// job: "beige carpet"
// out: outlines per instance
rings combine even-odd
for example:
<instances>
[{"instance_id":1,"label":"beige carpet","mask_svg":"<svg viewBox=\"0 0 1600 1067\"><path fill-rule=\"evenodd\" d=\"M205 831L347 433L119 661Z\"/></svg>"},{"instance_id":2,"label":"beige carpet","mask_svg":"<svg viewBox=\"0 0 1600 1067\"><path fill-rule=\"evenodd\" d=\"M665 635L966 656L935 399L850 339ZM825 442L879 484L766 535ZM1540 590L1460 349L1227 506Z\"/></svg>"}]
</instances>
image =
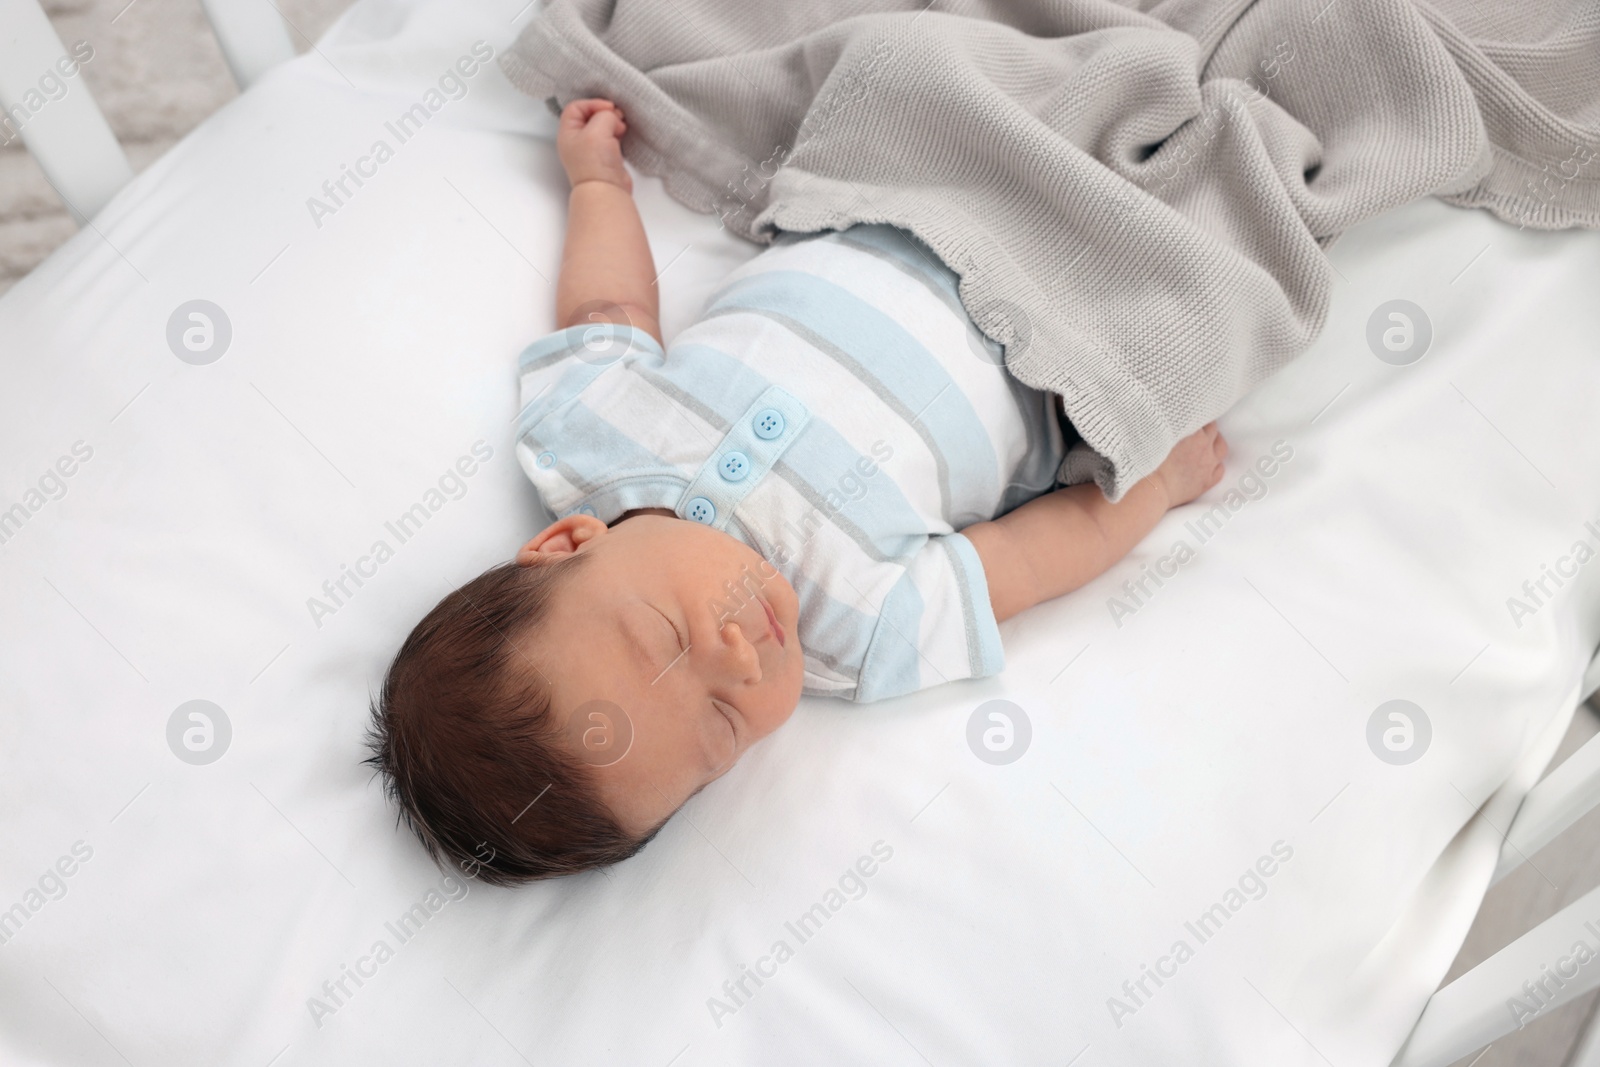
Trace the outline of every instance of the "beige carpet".
<instances>
[{"instance_id":1,"label":"beige carpet","mask_svg":"<svg viewBox=\"0 0 1600 1067\"><path fill-rule=\"evenodd\" d=\"M236 90L197 0L47 0L43 3L65 45L86 39L96 51L82 74L138 172L203 119L235 95ZM1490 893L1450 977L1473 965L1600 882L1600 812L1594 812ZM0 293L28 272L75 231L73 223L32 159L19 147L0 149ZM1594 1026L1596 995L1588 996L1492 1046L1474 1067L1600 1067L1576 1062L1573 1057L1586 1028ZM302 52L348 5L351 0L275 0L292 25L291 35ZM1581 709L1558 759L1598 731L1595 713L1588 707Z\"/></svg>"},{"instance_id":2,"label":"beige carpet","mask_svg":"<svg viewBox=\"0 0 1600 1067\"><path fill-rule=\"evenodd\" d=\"M78 40L87 41L94 53L81 74L138 173L202 120L237 93L198 0L88 0L42 0L58 35L69 49ZM20 141L0 150L0 293L6 290L75 232L74 223ZM274 0L291 25L291 38L302 52L349 4L350 0Z\"/></svg>"}]
</instances>

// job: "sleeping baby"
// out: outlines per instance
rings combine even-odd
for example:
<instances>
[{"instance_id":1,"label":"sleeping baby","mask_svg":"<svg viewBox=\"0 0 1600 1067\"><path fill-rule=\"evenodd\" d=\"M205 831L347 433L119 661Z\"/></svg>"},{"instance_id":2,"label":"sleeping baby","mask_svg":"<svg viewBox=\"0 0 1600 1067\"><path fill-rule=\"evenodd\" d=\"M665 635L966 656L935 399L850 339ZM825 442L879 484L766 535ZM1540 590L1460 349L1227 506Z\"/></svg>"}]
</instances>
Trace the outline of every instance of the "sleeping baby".
<instances>
[{"instance_id":1,"label":"sleeping baby","mask_svg":"<svg viewBox=\"0 0 1600 1067\"><path fill-rule=\"evenodd\" d=\"M1158 469L1111 504L1095 484L1056 486L1066 449L1082 446L1054 397L1021 385L963 311L955 274L907 230L878 224L816 234L784 234L729 276L699 319L662 347L653 259L619 149L627 120L611 101L584 98L562 110L557 147L571 185L568 226L555 303L560 328L519 355L522 408L515 432L519 460L555 520L500 564L445 597L405 639L373 707L372 762L430 854L501 885L606 866L640 850L680 806L790 717L803 693L869 702L1003 669L999 622L1088 582L1125 555L1169 508L1190 501L1220 480L1228 447L1212 423L1181 441Z\"/></svg>"}]
</instances>

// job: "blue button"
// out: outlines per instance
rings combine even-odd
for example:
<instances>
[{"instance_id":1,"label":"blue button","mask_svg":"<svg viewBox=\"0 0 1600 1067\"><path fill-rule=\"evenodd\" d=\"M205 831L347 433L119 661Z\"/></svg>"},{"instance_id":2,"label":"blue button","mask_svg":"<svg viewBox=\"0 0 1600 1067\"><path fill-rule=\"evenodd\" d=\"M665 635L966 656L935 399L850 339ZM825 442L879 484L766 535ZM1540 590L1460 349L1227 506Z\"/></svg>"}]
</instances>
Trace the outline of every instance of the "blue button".
<instances>
[{"instance_id":1,"label":"blue button","mask_svg":"<svg viewBox=\"0 0 1600 1067\"><path fill-rule=\"evenodd\" d=\"M536 462L539 467L547 469L553 465L556 461L556 454L550 451L544 451L537 456Z\"/></svg>"},{"instance_id":2,"label":"blue button","mask_svg":"<svg viewBox=\"0 0 1600 1067\"><path fill-rule=\"evenodd\" d=\"M711 501L704 497L698 496L691 499L687 504L686 515L690 520L709 525L714 522L716 515L716 510Z\"/></svg>"},{"instance_id":3,"label":"blue button","mask_svg":"<svg viewBox=\"0 0 1600 1067\"><path fill-rule=\"evenodd\" d=\"M786 427L785 419L781 412L774 408L765 408L755 414L752 423L753 429L757 437L763 440L771 440L781 435Z\"/></svg>"},{"instance_id":4,"label":"blue button","mask_svg":"<svg viewBox=\"0 0 1600 1067\"><path fill-rule=\"evenodd\" d=\"M597 515L592 506L584 505L577 509L578 513L593 517Z\"/></svg>"},{"instance_id":5,"label":"blue button","mask_svg":"<svg viewBox=\"0 0 1600 1067\"><path fill-rule=\"evenodd\" d=\"M750 471L750 460L744 453L735 450L729 452L723 456L719 464L719 471L724 480L732 482L742 481Z\"/></svg>"}]
</instances>

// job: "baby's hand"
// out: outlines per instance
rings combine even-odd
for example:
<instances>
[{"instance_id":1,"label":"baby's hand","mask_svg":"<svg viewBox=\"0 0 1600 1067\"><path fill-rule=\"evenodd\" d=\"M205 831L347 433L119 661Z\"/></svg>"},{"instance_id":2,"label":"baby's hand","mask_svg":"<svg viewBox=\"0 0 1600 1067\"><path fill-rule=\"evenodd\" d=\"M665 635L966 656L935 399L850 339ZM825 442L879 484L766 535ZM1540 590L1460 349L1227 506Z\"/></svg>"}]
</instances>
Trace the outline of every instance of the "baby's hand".
<instances>
[{"instance_id":1,"label":"baby's hand","mask_svg":"<svg viewBox=\"0 0 1600 1067\"><path fill-rule=\"evenodd\" d=\"M1224 470L1223 461L1228 452L1228 446L1213 421L1177 443L1154 475L1166 489L1170 507L1175 507L1193 500L1221 480Z\"/></svg>"},{"instance_id":2,"label":"baby's hand","mask_svg":"<svg viewBox=\"0 0 1600 1067\"><path fill-rule=\"evenodd\" d=\"M600 180L616 185L628 192L632 192L631 178L624 167L620 147L620 138L626 131L626 123L621 110L612 101L596 98L573 100L562 112L557 139L558 153L572 185L588 180Z\"/></svg>"}]
</instances>

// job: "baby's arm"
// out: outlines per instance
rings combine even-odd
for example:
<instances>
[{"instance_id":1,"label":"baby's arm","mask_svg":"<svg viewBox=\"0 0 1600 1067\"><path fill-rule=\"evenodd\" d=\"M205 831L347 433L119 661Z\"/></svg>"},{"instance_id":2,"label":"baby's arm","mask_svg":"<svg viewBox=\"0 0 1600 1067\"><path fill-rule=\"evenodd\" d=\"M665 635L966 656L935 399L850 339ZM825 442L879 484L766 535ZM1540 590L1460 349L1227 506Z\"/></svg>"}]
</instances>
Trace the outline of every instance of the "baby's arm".
<instances>
[{"instance_id":1,"label":"baby's arm","mask_svg":"<svg viewBox=\"0 0 1600 1067\"><path fill-rule=\"evenodd\" d=\"M1227 445L1212 422L1178 443L1158 470L1136 484L1114 505L1093 483L1070 486L1035 499L995 520L973 524L960 532L971 541L983 565L996 621L1002 621L1036 604L1081 587L1125 556L1152 528L1168 509L1194 499L1221 479Z\"/></svg>"},{"instance_id":2,"label":"baby's arm","mask_svg":"<svg viewBox=\"0 0 1600 1067\"><path fill-rule=\"evenodd\" d=\"M632 196L632 182L623 164L619 141L627 126L621 111L608 99L581 99L570 102L561 115L557 142L558 152L571 184L567 229L556 297L557 329L598 321L618 322L642 329L660 342L659 308L653 259L643 225Z\"/></svg>"}]
</instances>

